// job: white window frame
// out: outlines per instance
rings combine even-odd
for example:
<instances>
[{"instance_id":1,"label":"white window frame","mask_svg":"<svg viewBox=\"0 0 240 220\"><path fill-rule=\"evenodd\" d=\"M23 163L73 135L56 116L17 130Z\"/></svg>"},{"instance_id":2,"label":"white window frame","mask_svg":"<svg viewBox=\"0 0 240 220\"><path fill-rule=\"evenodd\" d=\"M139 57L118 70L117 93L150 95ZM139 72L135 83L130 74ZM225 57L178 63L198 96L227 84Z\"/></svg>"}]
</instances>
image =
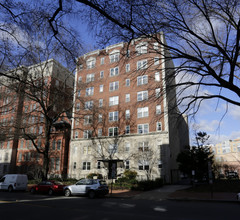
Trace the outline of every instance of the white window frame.
<instances>
[{"instance_id":1,"label":"white window frame","mask_svg":"<svg viewBox=\"0 0 240 220\"><path fill-rule=\"evenodd\" d=\"M156 122L156 131L162 131L162 123L160 122ZM159 128L160 128L160 129L159 130Z\"/></svg>"},{"instance_id":2,"label":"white window frame","mask_svg":"<svg viewBox=\"0 0 240 220\"><path fill-rule=\"evenodd\" d=\"M86 87L86 92L85 96L92 96L94 93L94 87L88 87L87 89Z\"/></svg>"},{"instance_id":3,"label":"white window frame","mask_svg":"<svg viewBox=\"0 0 240 220\"><path fill-rule=\"evenodd\" d=\"M93 118L93 116L91 115L85 115L84 118L84 125L92 124Z\"/></svg>"},{"instance_id":4,"label":"white window frame","mask_svg":"<svg viewBox=\"0 0 240 220\"><path fill-rule=\"evenodd\" d=\"M160 88L157 88L156 87L155 92L156 97L160 97L161 89Z\"/></svg>"},{"instance_id":5,"label":"white window frame","mask_svg":"<svg viewBox=\"0 0 240 220\"><path fill-rule=\"evenodd\" d=\"M119 51L115 52L113 51L109 56L110 63L118 62L120 57L120 52Z\"/></svg>"},{"instance_id":6,"label":"white window frame","mask_svg":"<svg viewBox=\"0 0 240 220\"><path fill-rule=\"evenodd\" d=\"M126 64L125 68L126 72L130 72L130 64Z\"/></svg>"},{"instance_id":7,"label":"white window frame","mask_svg":"<svg viewBox=\"0 0 240 220\"><path fill-rule=\"evenodd\" d=\"M160 58L158 57L154 57L154 65L159 65L160 62Z\"/></svg>"},{"instance_id":8,"label":"white window frame","mask_svg":"<svg viewBox=\"0 0 240 220\"><path fill-rule=\"evenodd\" d=\"M93 101L92 100L90 101L86 101L84 107L86 110L89 110L93 108Z\"/></svg>"},{"instance_id":9,"label":"white window frame","mask_svg":"<svg viewBox=\"0 0 240 220\"><path fill-rule=\"evenodd\" d=\"M126 125L125 128L125 134L130 134L130 125Z\"/></svg>"},{"instance_id":10,"label":"white window frame","mask_svg":"<svg viewBox=\"0 0 240 220\"><path fill-rule=\"evenodd\" d=\"M110 77L116 76L119 75L119 67L113 67L115 68L110 68Z\"/></svg>"},{"instance_id":11,"label":"white window frame","mask_svg":"<svg viewBox=\"0 0 240 220\"><path fill-rule=\"evenodd\" d=\"M119 117L119 112L117 111L113 111L115 112L109 112L109 120L110 122L117 121L118 121Z\"/></svg>"},{"instance_id":12,"label":"white window frame","mask_svg":"<svg viewBox=\"0 0 240 220\"><path fill-rule=\"evenodd\" d=\"M113 137L118 136L118 127L111 127L109 128L108 129L108 135L109 137ZM111 130L112 130L112 131L111 132Z\"/></svg>"},{"instance_id":13,"label":"white window frame","mask_svg":"<svg viewBox=\"0 0 240 220\"><path fill-rule=\"evenodd\" d=\"M148 100L148 91L146 90L142 91L141 91L137 93L137 99L138 103L140 101Z\"/></svg>"},{"instance_id":14,"label":"white window frame","mask_svg":"<svg viewBox=\"0 0 240 220\"><path fill-rule=\"evenodd\" d=\"M103 99L99 99L99 107L103 107Z\"/></svg>"},{"instance_id":15,"label":"white window frame","mask_svg":"<svg viewBox=\"0 0 240 220\"><path fill-rule=\"evenodd\" d=\"M137 84L138 86L143 85L149 84L148 83L148 75L145 75L137 77Z\"/></svg>"},{"instance_id":16,"label":"white window frame","mask_svg":"<svg viewBox=\"0 0 240 220\"><path fill-rule=\"evenodd\" d=\"M142 118L150 116L149 115L149 108L147 107L140 107L142 108L137 108L137 118Z\"/></svg>"},{"instance_id":17,"label":"white window frame","mask_svg":"<svg viewBox=\"0 0 240 220\"><path fill-rule=\"evenodd\" d=\"M90 130L84 130L83 133L83 138L88 139L92 137L92 131Z\"/></svg>"},{"instance_id":18,"label":"white window frame","mask_svg":"<svg viewBox=\"0 0 240 220\"><path fill-rule=\"evenodd\" d=\"M104 71L100 71L100 78L103 78L104 76Z\"/></svg>"},{"instance_id":19,"label":"white window frame","mask_svg":"<svg viewBox=\"0 0 240 220\"><path fill-rule=\"evenodd\" d=\"M89 74L87 74L86 77L86 83L93 82L95 77L95 74L93 73Z\"/></svg>"},{"instance_id":20,"label":"white window frame","mask_svg":"<svg viewBox=\"0 0 240 220\"><path fill-rule=\"evenodd\" d=\"M159 82L160 80L160 72L156 72L155 75L155 81Z\"/></svg>"},{"instance_id":21,"label":"white window frame","mask_svg":"<svg viewBox=\"0 0 240 220\"><path fill-rule=\"evenodd\" d=\"M147 69L148 65L148 63L147 59L142 60L138 61L137 62L137 70L142 70Z\"/></svg>"},{"instance_id":22,"label":"white window frame","mask_svg":"<svg viewBox=\"0 0 240 220\"><path fill-rule=\"evenodd\" d=\"M130 79L126 79L125 82L125 86L128 87L130 86Z\"/></svg>"},{"instance_id":23,"label":"white window frame","mask_svg":"<svg viewBox=\"0 0 240 220\"><path fill-rule=\"evenodd\" d=\"M98 131L98 137L102 137L102 128L99 128Z\"/></svg>"},{"instance_id":24,"label":"white window frame","mask_svg":"<svg viewBox=\"0 0 240 220\"><path fill-rule=\"evenodd\" d=\"M105 60L105 58L103 56L100 60L100 64L103 65Z\"/></svg>"},{"instance_id":25,"label":"white window frame","mask_svg":"<svg viewBox=\"0 0 240 220\"><path fill-rule=\"evenodd\" d=\"M125 97L125 102L130 102L130 94L126 94Z\"/></svg>"},{"instance_id":26,"label":"white window frame","mask_svg":"<svg viewBox=\"0 0 240 220\"><path fill-rule=\"evenodd\" d=\"M156 113L157 115L161 114L161 105L156 105Z\"/></svg>"},{"instance_id":27,"label":"white window frame","mask_svg":"<svg viewBox=\"0 0 240 220\"><path fill-rule=\"evenodd\" d=\"M148 49L148 45L147 42L141 42L140 44L136 45L136 50L138 55L145 54L146 54Z\"/></svg>"},{"instance_id":28,"label":"white window frame","mask_svg":"<svg viewBox=\"0 0 240 220\"><path fill-rule=\"evenodd\" d=\"M91 170L91 162L83 162L82 170Z\"/></svg>"},{"instance_id":29,"label":"white window frame","mask_svg":"<svg viewBox=\"0 0 240 220\"><path fill-rule=\"evenodd\" d=\"M108 150L109 154L114 154L118 152L118 145L116 144L109 144Z\"/></svg>"},{"instance_id":30,"label":"white window frame","mask_svg":"<svg viewBox=\"0 0 240 220\"><path fill-rule=\"evenodd\" d=\"M125 119L130 119L130 110L128 108L125 112Z\"/></svg>"},{"instance_id":31,"label":"white window frame","mask_svg":"<svg viewBox=\"0 0 240 220\"><path fill-rule=\"evenodd\" d=\"M99 92L103 92L103 85L100 85L99 88Z\"/></svg>"},{"instance_id":32,"label":"white window frame","mask_svg":"<svg viewBox=\"0 0 240 220\"><path fill-rule=\"evenodd\" d=\"M98 122L102 122L103 118L103 116L104 115L100 114L98 116Z\"/></svg>"},{"instance_id":33,"label":"white window frame","mask_svg":"<svg viewBox=\"0 0 240 220\"><path fill-rule=\"evenodd\" d=\"M96 58L92 57L91 57L86 61L87 69L91 69L95 67L96 63Z\"/></svg>"},{"instance_id":34,"label":"white window frame","mask_svg":"<svg viewBox=\"0 0 240 220\"><path fill-rule=\"evenodd\" d=\"M143 142L138 142L138 151L145 152L145 151L149 151L149 142L147 141L141 141Z\"/></svg>"},{"instance_id":35,"label":"white window frame","mask_svg":"<svg viewBox=\"0 0 240 220\"><path fill-rule=\"evenodd\" d=\"M119 89L119 81L114 81L116 82L110 82L109 85L109 91L114 91Z\"/></svg>"},{"instance_id":36,"label":"white window frame","mask_svg":"<svg viewBox=\"0 0 240 220\"><path fill-rule=\"evenodd\" d=\"M109 106L112 106L120 104L119 103L119 96L111 96L113 97L109 97Z\"/></svg>"},{"instance_id":37,"label":"white window frame","mask_svg":"<svg viewBox=\"0 0 240 220\"><path fill-rule=\"evenodd\" d=\"M149 133L149 124L138 124L137 126L138 134L145 134Z\"/></svg>"}]
</instances>

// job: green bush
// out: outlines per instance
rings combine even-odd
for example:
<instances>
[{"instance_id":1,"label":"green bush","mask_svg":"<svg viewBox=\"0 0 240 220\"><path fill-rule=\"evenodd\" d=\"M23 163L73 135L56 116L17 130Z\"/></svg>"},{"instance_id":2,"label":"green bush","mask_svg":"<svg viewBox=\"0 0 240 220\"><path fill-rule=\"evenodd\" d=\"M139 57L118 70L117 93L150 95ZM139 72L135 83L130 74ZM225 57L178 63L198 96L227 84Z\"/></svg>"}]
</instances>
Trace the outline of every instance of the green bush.
<instances>
[{"instance_id":1,"label":"green bush","mask_svg":"<svg viewBox=\"0 0 240 220\"><path fill-rule=\"evenodd\" d=\"M133 190L138 190L145 191L150 190L160 187L164 186L163 185L163 180L159 178L158 178L154 180L150 180L138 181L137 185L132 187Z\"/></svg>"}]
</instances>

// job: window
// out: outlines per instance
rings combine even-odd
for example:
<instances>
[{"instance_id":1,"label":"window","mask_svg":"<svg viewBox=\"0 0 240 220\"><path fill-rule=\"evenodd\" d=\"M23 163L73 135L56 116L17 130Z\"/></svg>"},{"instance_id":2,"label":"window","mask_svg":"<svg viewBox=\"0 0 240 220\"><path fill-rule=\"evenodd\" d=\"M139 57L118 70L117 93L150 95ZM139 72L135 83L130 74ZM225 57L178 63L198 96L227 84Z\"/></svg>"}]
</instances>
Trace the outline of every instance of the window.
<instances>
[{"instance_id":1,"label":"window","mask_svg":"<svg viewBox=\"0 0 240 220\"><path fill-rule=\"evenodd\" d=\"M137 93L137 101L143 101L148 99L148 91L141 91Z\"/></svg>"},{"instance_id":2,"label":"window","mask_svg":"<svg viewBox=\"0 0 240 220\"><path fill-rule=\"evenodd\" d=\"M87 139L92 137L92 131L90 130L84 130L83 134L83 138L86 138Z\"/></svg>"},{"instance_id":3,"label":"window","mask_svg":"<svg viewBox=\"0 0 240 220\"><path fill-rule=\"evenodd\" d=\"M108 130L108 136L112 137L113 136L117 136L118 134L118 127L110 127Z\"/></svg>"},{"instance_id":4,"label":"window","mask_svg":"<svg viewBox=\"0 0 240 220\"><path fill-rule=\"evenodd\" d=\"M126 110L125 113L125 117L126 119L130 119L130 110Z\"/></svg>"},{"instance_id":5,"label":"window","mask_svg":"<svg viewBox=\"0 0 240 220\"><path fill-rule=\"evenodd\" d=\"M22 153L20 151L18 158L18 162L20 162L22 159Z\"/></svg>"},{"instance_id":6,"label":"window","mask_svg":"<svg viewBox=\"0 0 240 220\"><path fill-rule=\"evenodd\" d=\"M61 148L61 140L58 140L57 143L57 150L60 150Z\"/></svg>"},{"instance_id":7,"label":"window","mask_svg":"<svg viewBox=\"0 0 240 220\"><path fill-rule=\"evenodd\" d=\"M93 105L93 101L89 101L85 102L85 109L92 109Z\"/></svg>"},{"instance_id":8,"label":"window","mask_svg":"<svg viewBox=\"0 0 240 220\"><path fill-rule=\"evenodd\" d=\"M80 97L81 95L81 90L78 90L77 92L77 96Z\"/></svg>"},{"instance_id":9,"label":"window","mask_svg":"<svg viewBox=\"0 0 240 220\"><path fill-rule=\"evenodd\" d=\"M80 109L80 103L77 103L76 106L76 111L79 111Z\"/></svg>"},{"instance_id":10,"label":"window","mask_svg":"<svg viewBox=\"0 0 240 220\"><path fill-rule=\"evenodd\" d=\"M136 46L136 50L138 54L139 55L147 53L147 43L145 42L143 42L141 43Z\"/></svg>"},{"instance_id":11,"label":"window","mask_svg":"<svg viewBox=\"0 0 240 220\"><path fill-rule=\"evenodd\" d=\"M60 158L58 156L56 159L56 171L59 171L60 169Z\"/></svg>"},{"instance_id":12,"label":"window","mask_svg":"<svg viewBox=\"0 0 240 220\"><path fill-rule=\"evenodd\" d=\"M53 171L54 169L55 158L50 158L50 170Z\"/></svg>"},{"instance_id":13,"label":"window","mask_svg":"<svg viewBox=\"0 0 240 220\"><path fill-rule=\"evenodd\" d=\"M100 61L100 64L103 65L104 63L104 57L102 57Z\"/></svg>"},{"instance_id":14,"label":"window","mask_svg":"<svg viewBox=\"0 0 240 220\"><path fill-rule=\"evenodd\" d=\"M101 169L101 162L99 160L97 163L97 169Z\"/></svg>"},{"instance_id":15,"label":"window","mask_svg":"<svg viewBox=\"0 0 240 220\"><path fill-rule=\"evenodd\" d=\"M147 124L138 124L138 134L145 134L149 132L149 125Z\"/></svg>"},{"instance_id":16,"label":"window","mask_svg":"<svg viewBox=\"0 0 240 220\"><path fill-rule=\"evenodd\" d=\"M54 139L52 142L52 149L55 150L56 150L56 141ZM41 146L41 140L39 140L38 144L39 142L39 146Z\"/></svg>"},{"instance_id":17,"label":"window","mask_svg":"<svg viewBox=\"0 0 240 220\"><path fill-rule=\"evenodd\" d=\"M154 57L154 65L159 65L159 57Z\"/></svg>"},{"instance_id":18,"label":"window","mask_svg":"<svg viewBox=\"0 0 240 220\"><path fill-rule=\"evenodd\" d=\"M119 81L115 81L117 82L111 82L109 85L109 91L114 91L119 89Z\"/></svg>"},{"instance_id":19,"label":"window","mask_svg":"<svg viewBox=\"0 0 240 220\"><path fill-rule=\"evenodd\" d=\"M99 92L103 92L103 85L100 85L99 90Z\"/></svg>"},{"instance_id":20,"label":"window","mask_svg":"<svg viewBox=\"0 0 240 220\"><path fill-rule=\"evenodd\" d=\"M90 170L91 168L91 162L83 162L83 166L82 169L85 170Z\"/></svg>"},{"instance_id":21,"label":"window","mask_svg":"<svg viewBox=\"0 0 240 220\"><path fill-rule=\"evenodd\" d=\"M75 131L75 138L78 138L78 131Z\"/></svg>"},{"instance_id":22,"label":"window","mask_svg":"<svg viewBox=\"0 0 240 220\"><path fill-rule=\"evenodd\" d=\"M149 143L147 142L138 142L138 150L142 152L147 151L149 151Z\"/></svg>"},{"instance_id":23,"label":"window","mask_svg":"<svg viewBox=\"0 0 240 220\"><path fill-rule=\"evenodd\" d=\"M156 114L161 114L161 107L162 106L158 105L156 107Z\"/></svg>"},{"instance_id":24,"label":"window","mask_svg":"<svg viewBox=\"0 0 240 220\"><path fill-rule=\"evenodd\" d=\"M110 71L110 76L115 76L119 74L119 68L117 67L113 68L111 68Z\"/></svg>"},{"instance_id":25,"label":"window","mask_svg":"<svg viewBox=\"0 0 240 220\"><path fill-rule=\"evenodd\" d=\"M138 61L137 64L137 70L140 70L148 68L147 67L147 60L140 60L142 61Z\"/></svg>"},{"instance_id":26,"label":"window","mask_svg":"<svg viewBox=\"0 0 240 220\"><path fill-rule=\"evenodd\" d=\"M104 76L104 71L100 71L100 78L103 78Z\"/></svg>"},{"instance_id":27,"label":"window","mask_svg":"<svg viewBox=\"0 0 240 220\"><path fill-rule=\"evenodd\" d=\"M118 52L113 52L115 53L111 53L109 59L110 57L110 63L116 62L119 61L119 57L120 53Z\"/></svg>"},{"instance_id":28,"label":"window","mask_svg":"<svg viewBox=\"0 0 240 220\"><path fill-rule=\"evenodd\" d=\"M162 131L162 126L161 122L157 122L156 125L156 131Z\"/></svg>"},{"instance_id":29,"label":"window","mask_svg":"<svg viewBox=\"0 0 240 220\"><path fill-rule=\"evenodd\" d=\"M153 48L154 50L158 50L159 49L158 44L157 42L153 44Z\"/></svg>"},{"instance_id":30,"label":"window","mask_svg":"<svg viewBox=\"0 0 240 220\"><path fill-rule=\"evenodd\" d=\"M84 123L85 125L89 124L93 124L92 123L93 118L92 115L87 115L85 116L84 117Z\"/></svg>"},{"instance_id":31,"label":"window","mask_svg":"<svg viewBox=\"0 0 240 220\"><path fill-rule=\"evenodd\" d=\"M137 77L137 85L140 86L138 85L143 85L148 83L148 75L145 75Z\"/></svg>"},{"instance_id":32,"label":"window","mask_svg":"<svg viewBox=\"0 0 240 220\"><path fill-rule=\"evenodd\" d=\"M39 126L39 134L42 134L43 130L43 126Z\"/></svg>"},{"instance_id":33,"label":"window","mask_svg":"<svg viewBox=\"0 0 240 220\"><path fill-rule=\"evenodd\" d=\"M149 161L145 160L140 160L138 164L139 166L139 170L149 170Z\"/></svg>"},{"instance_id":34,"label":"window","mask_svg":"<svg viewBox=\"0 0 240 220\"><path fill-rule=\"evenodd\" d=\"M91 74L87 74L86 79L87 84L89 82L95 81L94 80L94 78L95 74L93 73Z\"/></svg>"},{"instance_id":35,"label":"window","mask_svg":"<svg viewBox=\"0 0 240 220\"><path fill-rule=\"evenodd\" d=\"M99 107L102 107L103 105L103 99L99 99Z\"/></svg>"},{"instance_id":36,"label":"window","mask_svg":"<svg viewBox=\"0 0 240 220\"><path fill-rule=\"evenodd\" d=\"M90 69L94 68L96 63L96 58L91 57L91 58L88 59L86 63L87 63L87 68Z\"/></svg>"},{"instance_id":37,"label":"window","mask_svg":"<svg viewBox=\"0 0 240 220\"><path fill-rule=\"evenodd\" d=\"M126 142L125 145L125 151L128 152L130 151L130 142Z\"/></svg>"},{"instance_id":38,"label":"window","mask_svg":"<svg viewBox=\"0 0 240 220\"><path fill-rule=\"evenodd\" d=\"M76 162L74 162L73 165L73 169L76 169Z\"/></svg>"},{"instance_id":39,"label":"window","mask_svg":"<svg viewBox=\"0 0 240 220\"><path fill-rule=\"evenodd\" d=\"M94 93L94 87L88 87L90 88L86 88L86 96L92 96Z\"/></svg>"},{"instance_id":40,"label":"window","mask_svg":"<svg viewBox=\"0 0 240 220\"><path fill-rule=\"evenodd\" d=\"M20 145L20 149L23 149L23 146L24 142L25 141L21 140Z\"/></svg>"},{"instance_id":41,"label":"window","mask_svg":"<svg viewBox=\"0 0 240 220\"><path fill-rule=\"evenodd\" d=\"M125 134L130 134L130 125L127 125L125 128Z\"/></svg>"},{"instance_id":42,"label":"window","mask_svg":"<svg viewBox=\"0 0 240 220\"><path fill-rule=\"evenodd\" d=\"M158 89L155 89L155 93L156 97L160 97L160 88L156 88Z\"/></svg>"},{"instance_id":43,"label":"window","mask_svg":"<svg viewBox=\"0 0 240 220\"><path fill-rule=\"evenodd\" d=\"M82 79L82 77L80 75L78 78L78 83L81 83Z\"/></svg>"},{"instance_id":44,"label":"window","mask_svg":"<svg viewBox=\"0 0 240 220\"><path fill-rule=\"evenodd\" d=\"M126 94L125 98L125 102L130 102L130 94Z\"/></svg>"},{"instance_id":45,"label":"window","mask_svg":"<svg viewBox=\"0 0 240 220\"><path fill-rule=\"evenodd\" d=\"M130 86L130 79L126 79L125 84L127 87Z\"/></svg>"},{"instance_id":46,"label":"window","mask_svg":"<svg viewBox=\"0 0 240 220\"><path fill-rule=\"evenodd\" d=\"M126 68L125 66L126 69L126 72L130 72L130 64L126 64Z\"/></svg>"},{"instance_id":47,"label":"window","mask_svg":"<svg viewBox=\"0 0 240 220\"><path fill-rule=\"evenodd\" d=\"M102 122L103 117L102 114L99 114L98 117L98 122Z\"/></svg>"},{"instance_id":48,"label":"window","mask_svg":"<svg viewBox=\"0 0 240 220\"><path fill-rule=\"evenodd\" d=\"M118 121L118 111L114 111L116 112L109 112L109 120L110 122L114 121Z\"/></svg>"},{"instance_id":49,"label":"window","mask_svg":"<svg viewBox=\"0 0 240 220\"><path fill-rule=\"evenodd\" d=\"M119 97L117 96L112 96L114 97L110 97L109 100L109 106L118 105L119 103Z\"/></svg>"},{"instance_id":50,"label":"window","mask_svg":"<svg viewBox=\"0 0 240 220\"><path fill-rule=\"evenodd\" d=\"M102 135L102 128L99 128L98 131L98 137L101 137Z\"/></svg>"},{"instance_id":51,"label":"window","mask_svg":"<svg viewBox=\"0 0 240 220\"><path fill-rule=\"evenodd\" d=\"M91 146L84 146L83 149L83 154L86 155L90 155L92 152Z\"/></svg>"},{"instance_id":52,"label":"window","mask_svg":"<svg viewBox=\"0 0 240 220\"><path fill-rule=\"evenodd\" d=\"M148 107L141 107L143 108L138 108L137 111L137 117L139 118L148 117L149 116Z\"/></svg>"},{"instance_id":53,"label":"window","mask_svg":"<svg viewBox=\"0 0 240 220\"><path fill-rule=\"evenodd\" d=\"M109 153L112 154L117 153L118 145L116 144L110 144L109 147Z\"/></svg>"},{"instance_id":54,"label":"window","mask_svg":"<svg viewBox=\"0 0 240 220\"><path fill-rule=\"evenodd\" d=\"M127 50L126 53L126 55L129 59L130 55L130 50Z\"/></svg>"},{"instance_id":55,"label":"window","mask_svg":"<svg viewBox=\"0 0 240 220\"><path fill-rule=\"evenodd\" d=\"M125 163L125 169L130 169L129 163L130 165L129 160L126 160Z\"/></svg>"},{"instance_id":56,"label":"window","mask_svg":"<svg viewBox=\"0 0 240 220\"><path fill-rule=\"evenodd\" d=\"M157 72L155 74L155 81L160 81L160 74L161 73Z\"/></svg>"}]
</instances>

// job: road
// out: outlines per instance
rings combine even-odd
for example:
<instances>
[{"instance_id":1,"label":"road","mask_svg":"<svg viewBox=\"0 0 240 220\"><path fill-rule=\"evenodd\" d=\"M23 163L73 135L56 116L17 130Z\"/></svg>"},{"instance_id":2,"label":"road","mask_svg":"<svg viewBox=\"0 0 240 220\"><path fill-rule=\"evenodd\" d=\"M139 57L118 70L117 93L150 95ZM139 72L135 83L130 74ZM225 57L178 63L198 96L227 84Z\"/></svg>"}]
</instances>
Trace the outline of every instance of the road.
<instances>
[{"instance_id":1,"label":"road","mask_svg":"<svg viewBox=\"0 0 240 220\"><path fill-rule=\"evenodd\" d=\"M235 219L239 218L239 203L234 203L206 202L174 201L165 200L161 201L154 201L138 199L102 198L90 199L83 197L72 197L68 198L61 196L56 196L50 197L46 195L32 195L28 193L18 192L11 193L5 192L0 192L0 219L3 220L26 220L30 219L39 220L47 219L68 220L96 219L101 220L126 220L130 219L147 220L155 219L168 220L208 220L219 219L217 220Z\"/></svg>"}]
</instances>

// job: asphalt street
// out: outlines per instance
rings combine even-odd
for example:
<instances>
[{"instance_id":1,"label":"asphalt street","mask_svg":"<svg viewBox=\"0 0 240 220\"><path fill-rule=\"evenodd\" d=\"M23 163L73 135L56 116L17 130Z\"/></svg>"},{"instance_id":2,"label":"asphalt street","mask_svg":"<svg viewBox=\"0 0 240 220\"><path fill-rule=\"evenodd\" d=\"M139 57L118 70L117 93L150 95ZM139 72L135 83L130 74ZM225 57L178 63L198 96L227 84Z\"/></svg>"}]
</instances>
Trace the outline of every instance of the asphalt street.
<instances>
[{"instance_id":1,"label":"asphalt street","mask_svg":"<svg viewBox=\"0 0 240 220\"><path fill-rule=\"evenodd\" d=\"M73 197L67 198L63 196L56 196L50 197L46 195L32 195L25 192L15 192L10 194L6 192L0 192L0 220L10 220L14 219L19 220L33 220L53 219L62 220L60 219L69 220L93 219L104 220L118 220L122 219L126 220L135 218L139 220L153 219L170 220L174 219L179 220L208 220L219 219L217 220L235 219L239 219L239 208L240 204L236 203L207 202L187 201L173 201L165 200L159 201L139 199L102 198L90 199L83 197Z\"/></svg>"}]
</instances>

